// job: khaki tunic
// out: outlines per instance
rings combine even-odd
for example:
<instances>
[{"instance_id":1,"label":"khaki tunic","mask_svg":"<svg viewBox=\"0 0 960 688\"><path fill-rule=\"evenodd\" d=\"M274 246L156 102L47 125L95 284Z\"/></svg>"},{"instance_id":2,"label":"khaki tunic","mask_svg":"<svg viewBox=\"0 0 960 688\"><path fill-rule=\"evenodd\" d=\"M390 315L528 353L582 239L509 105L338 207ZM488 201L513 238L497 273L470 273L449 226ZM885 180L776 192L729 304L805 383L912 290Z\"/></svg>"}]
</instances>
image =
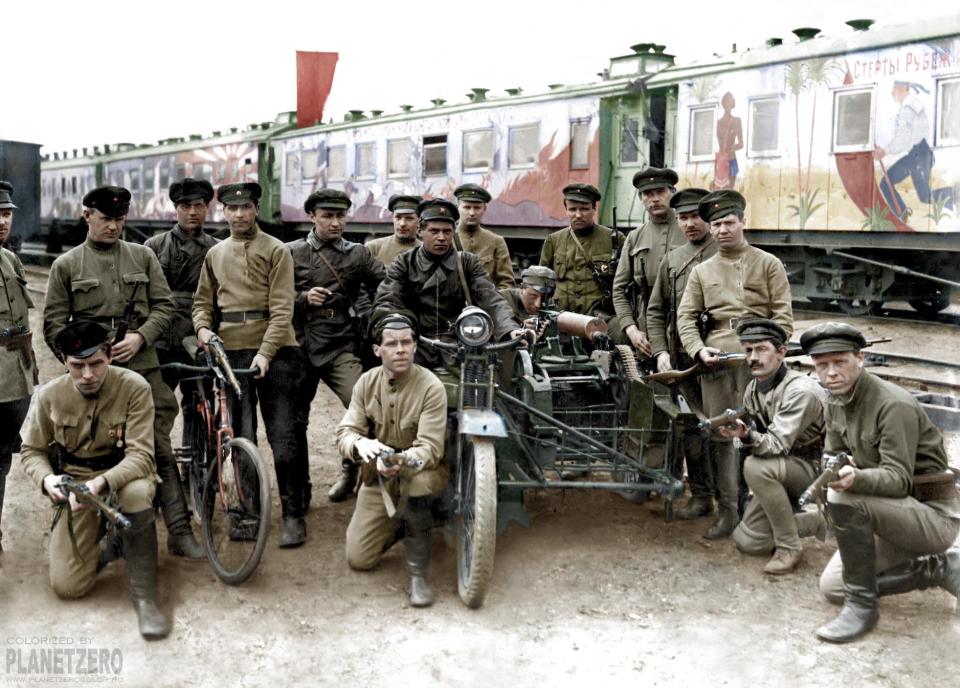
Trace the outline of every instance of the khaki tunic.
<instances>
[{"instance_id":1,"label":"khaki tunic","mask_svg":"<svg viewBox=\"0 0 960 688\"><path fill-rule=\"evenodd\" d=\"M174 303L156 255L146 247L120 240L104 249L98 248L88 237L85 242L57 258L52 265L46 292L44 314L44 338L55 355L54 337L71 320L88 318L98 320L115 329L136 284L140 284L135 301L136 318L140 325L131 327L129 331L137 331L145 340L142 348L124 367L138 371L157 369L159 363L154 343L169 330L174 315Z\"/></svg>"},{"instance_id":2,"label":"khaki tunic","mask_svg":"<svg viewBox=\"0 0 960 688\"><path fill-rule=\"evenodd\" d=\"M612 230L599 224L576 233L585 251L579 249L574 238L573 230L569 227L554 232L547 237L541 253L540 265L553 269L557 276L556 301L558 310L608 317L613 315L613 302L604 303L603 295L584 256L584 252L589 255L591 261L602 275L612 277L610 266L612 243ZM624 234L617 232L618 255L625 241Z\"/></svg>"},{"instance_id":3,"label":"khaki tunic","mask_svg":"<svg viewBox=\"0 0 960 688\"><path fill-rule=\"evenodd\" d=\"M470 229L461 224L456 231L457 236L461 244L461 250L472 253L478 257L484 269L496 288L501 289L516 287L516 281L509 251L504 238L482 226Z\"/></svg>"},{"instance_id":4,"label":"khaki tunic","mask_svg":"<svg viewBox=\"0 0 960 688\"><path fill-rule=\"evenodd\" d=\"M794 455L809 458L809 449L820 450L824 430L824 410L827 394L817 381L796 371L783 368L783 378L771 389L754 379L748 384L743 401L745 407L759 419L761 431L751 431L748 445L751 456L764 458Z\"/></svg>"},{"instance_id":5,"label":"khaki tunic","mask_svg":"<svg viewBox=\"0 0 960 688\"><path fill-rule=\"evenodd\" d=\"M500 289L499 292L510 307L513 312L515 317L522 322L532 316L526 311L521 298L521 288L510 288L508 289Z\"/></svg>"},{"instance_id":6,"label":"khaki tunic","mask_svg":"<svg viewBox=\"0 0 960 688\"><path fill-rule=\"evenodd\" d=\"M0 248L0 296L0 330L18 326L29 326L29 315L28 310L34 307L27 290L24 269L18 257L9 250ZM20 350L8 350L0 345L0 403L18 400L31 395L34 388L35 364L25 362Z\"/></svg>"},{"instance_id":7,"label":"khaki tunic","mask_svg":"<svg viewBox=\"0 0 960 688\"><path fill-rule=\"evenodd\" d=\"M613 301L619 324L623 331L633 324L643 331L646 324L646 309L663 258L671 249L684 245L686 240L676 219L673 209L668 209L669 214L666 222L657 222L651 219L627 236L616 271L613 286ZM626 292L633 284L638 295L637 314L633 312ZM646 294L646 301L639 301L641 294Z\"/></svg>"},{"instance_id":8,"label":"khaki tunic","mask_svg":"<svg viewBox=\"0 0 960 688\"><path fill-rule=\"evenodd\" d=\"M386 266L390 265L396 257L409 250L420 246L421 241L415 238L410 242L402 242L396 238L396 234L367 241L365 245L374 257Z\"/></svg>"},{"instance_id":9,"label":"khaki tunic","mask_svg":"<svg viewBox=\"0 0 960 688\"><path fill-rule=\"evenodd\" d=\"M193 309L193 324L195 330L205 327L217 332L222 339L226 350L255 350L269 360L273 359L279 349L285 346L297 346L292 320L294 309L294 269L292 255L283 243L255 227L250 235L241 237L232 235L209 250L201 272ZM269 311L269 318L240 322L218 322L218 313Z\"/></svg>"}]
</instances>

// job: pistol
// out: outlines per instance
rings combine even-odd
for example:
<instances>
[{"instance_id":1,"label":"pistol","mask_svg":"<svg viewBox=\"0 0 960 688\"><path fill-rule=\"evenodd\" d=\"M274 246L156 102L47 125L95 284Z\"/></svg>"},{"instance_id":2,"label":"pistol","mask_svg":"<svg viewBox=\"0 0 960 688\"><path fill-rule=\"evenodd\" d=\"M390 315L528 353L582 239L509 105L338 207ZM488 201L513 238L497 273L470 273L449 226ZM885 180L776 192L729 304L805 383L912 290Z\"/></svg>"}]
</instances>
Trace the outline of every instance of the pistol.
<instances>
[{"instance_id":1,"label":"pistol","mask_svg":"<svg viewBox=\"0 0 960 688\"><path fill-rule=\"evenodd\" d=\"M728 409L718 416L701 421L698 427L701 433L708 434L713 430L722 427L736 426L737 420L742 420L748 424L752 416L751 412L745 408L740 408L736 409Z\"/></svg>"},{"instance_id":2,"label":"pistol","mask_svg":"<svg viewBox=\"0 0 960 688\"><path fill-rule=\"evenodd\" d=\"M807 488L800 497L798 501L799 506L802 507L814 500L820 501L821 492L829 483L835 481L841 468L848 465L853 465L852 457L849 453L843 452L832 453L823 452L822 472Z\"/></svg>"},{"instance_id":3,"label":"pistol","mask_svg":"<svg viewBox=\"0 0 960 688\"><path fill-rule=\"evenodd\" d=\"M238 398L242 398L242 392L239 382L234 373L228 359L223 342L217 335L213 335L207 343L207 348L215 363L220 369L229 385L233 388Z\"/></svg>"}]
</instances>

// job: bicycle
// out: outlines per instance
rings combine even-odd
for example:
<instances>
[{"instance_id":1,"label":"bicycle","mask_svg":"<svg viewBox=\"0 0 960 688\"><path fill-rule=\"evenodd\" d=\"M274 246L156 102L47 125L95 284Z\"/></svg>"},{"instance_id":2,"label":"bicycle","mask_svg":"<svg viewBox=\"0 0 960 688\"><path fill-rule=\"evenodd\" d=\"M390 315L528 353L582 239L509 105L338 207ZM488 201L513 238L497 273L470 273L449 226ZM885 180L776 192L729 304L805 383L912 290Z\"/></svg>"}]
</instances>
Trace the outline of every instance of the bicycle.
<instances>
[{"instance_id":1,"label":"bicycle","mask_svg":"<svg viewBox=\"0 0 960 688\"><path fill-rule=\"evenodd\" d=\"M226 584L237 585L247 580L257 568L265 547L270 527L272 506L269 474L265 460L254 443L247 439L234 437L228 399L228 387L232 387L238 399L242 393L237 376L257 374L258 368L232 370L220 339L215 336L208 344L208 352L198 351L196 358L201 365L192 366L180 363L166 363L161 368L191 374L185 380L196 380L196 388L192 393L200 422L194 425L189 445L175 448L176 461L183 467L194 513L200 522L203 537L202 541L215 574ZM212 380L212 393L208 393L203 382L206 378Z\"/></svg>"}]
</instances>

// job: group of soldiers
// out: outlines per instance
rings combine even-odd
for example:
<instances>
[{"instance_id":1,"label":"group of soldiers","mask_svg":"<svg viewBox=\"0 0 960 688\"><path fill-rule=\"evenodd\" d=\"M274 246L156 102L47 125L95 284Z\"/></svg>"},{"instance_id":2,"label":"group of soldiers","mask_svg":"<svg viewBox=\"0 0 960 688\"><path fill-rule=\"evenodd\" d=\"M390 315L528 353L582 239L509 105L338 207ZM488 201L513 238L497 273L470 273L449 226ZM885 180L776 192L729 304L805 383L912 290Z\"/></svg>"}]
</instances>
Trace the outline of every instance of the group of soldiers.
<instances>
[{"instance_id":1,"label":"group of soldiers","mask_svg":"<svg viewBox=\"0 0 960 688\"><path fill-rule=\"evenodd\" d=\"M306 237L286 245L258 228L259 184L245 183L219 186L188 178L170 186L178 224L141 246L120 239L131 194L121 187L98 187L83 198L88 239L53 262L47 290L43 329L46 342L67 367L67 374L43 386L22 432L21 454L27 472L56 504L68 501L55 482L60 473L85 481L93 493L115 496L133 524L113 546L98 545L99 517L71 499L54 525L50 545L51 586L64 598L86 594L99 570L117 555L126 558L141 632L146 639L166 636L170 624L155 604L157 539L154 523L154 491L167 528L168 553L198 560L205 554L193 535L170 441L179 378L160 369L162 363L190 361L184 342L194 337L202 348L219 335L233 367L259 369L230 401L236 435L256 441L258 404L272 450L283 517L280 547L303 545L311 496L307 432L311 403L322 380L347 409L335 435L342 469L328 496L334 502L358 495L346 536L346 560L353 569L369 570L394 543L404 540L412 606L429 606L434 598L427 579L439 495L448 487L446 392L433 370L442 363L439 353L417 346L418 337L449 338L464 307L477 306L491 315L496 340L522 336L544 306L603 318L614 343L628 345L660 373L700 363L707 372L673 391L707 417L744 405L753 419L723 426L708 443L692 436L683 439L690 496L676 512L683 520L718 514L703 537L732 539L742 552L767 556L766 574L787 575L802 561L802 537L823 535L830 520L839 548L821 578L821 590L830 600L844 603L839 617L816 632L823 640L843 642L867 633L877 622L877 596L933 586L960 594L960 552L952 546L960 529L960 504L940 434L911 395L863 370L864 336L847 324L829 323L804 331L800 345L811 355L820 383L783 365L793 326L790 289L784 267L776 257L749 245L744 236L745 198L735 191L678 190L675 171L650 167L633 178L649 220L626 236L596 223L601 193L590 184L570 184L561 191L570 225L547 236L539 265L525 269L517 288L505 239L481 225L490 194L481 186L465 183L453 192L457 202L400 195L389 198L395 233L362 245L343 238L351 199L338 189L317 189L304 203L313 226ZM37 378L26 319L30 302L20 261L4 249L1 262L6 300L0 300L0 326L22 329L20 339L0 340L0 409L6 421L0 439L0 476L6 476L17 438ZM824 452L849 452L854 458L829 485L826 513L798 510L797 501ZM230 236L219 242L203 226L214 197L222 205ZM10 225L13 187L0 181L0 232ZM379 483L404 486L393 510ZM184 433L197 419L182 387ZM747 365L726 365L726 352L744 352ZM377 469L357 490L359 465Z\"/></svg>"}]
</instances>

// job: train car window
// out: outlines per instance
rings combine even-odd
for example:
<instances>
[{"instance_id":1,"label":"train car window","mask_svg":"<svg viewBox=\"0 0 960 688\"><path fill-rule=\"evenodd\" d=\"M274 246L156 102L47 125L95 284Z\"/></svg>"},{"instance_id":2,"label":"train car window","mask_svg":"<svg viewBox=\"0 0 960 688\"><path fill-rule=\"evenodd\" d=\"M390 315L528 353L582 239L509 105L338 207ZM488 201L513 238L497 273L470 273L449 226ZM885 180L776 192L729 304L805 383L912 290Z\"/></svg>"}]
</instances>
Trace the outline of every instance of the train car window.
<instances>
[{"instance_id":1,"label":"train car window","mask_svg":"<svg viewBox=\"0 0 960 688\"><path fill-rule=\"evenodd\" d=\"M165 162L162 162L159 168L159 180L160 188L165 190L169 189L170 183L169 168ZM221 174L220 179L224 179L224 175Z\"/></svg>"},{"instance_id":2,"label":"train car window","mask_svg":"<svg viewBox=\"0 0 960 688\"><path fill-rule=\"evenodd\" d=\"M751 157L771 157L779 155L779 131L780 109L780 96L754 98L750 102L748 128L749 132L748 137L749 144L747 154Z\"/></svg>"},{"instance_id":3,"label":"train car window","mask_svg":"<svg viewBox=\"0 0 960 688\"><path fill-rule=\"evenodd\" d=\"M186 167L185 163L176 163L174 169L174 180L177 181L184 179L186 176Z\"/></svg>"},{"instance_id":4,"label":"train car window","mask_svg":"<svg viewBox=\"0 0 960 688\"><path fill-rule=\"evenodd\" d=\"M131 169L130 172L130 189L131 193L134 197L138 197L141 187L140 182L141 180L140 169Z\"/></svg>"},{"instance_id":5,"label":"train car window","mask_svg":"<svg viewBox=\"0 0 960 688\"><path fill-rule=\"evenodd\" d=\"M76 195L78 192L77 183L77 179L74 175L71 179L71 184L72 194Z\"/></svg>"},{"instance_id":6,"label":"train car window","mask_svg":"<svg viewBox=\"0 0 960 688\"><path fill-rule=\"evenodd\" d=\"M712 104L708 107L691 108L690 119L689 156L691 161L704 161L713 160L714 153L716 105Z\"/></svg>"},{"instance_id":7,"label":"train car window","mask_svg":"<svg viewBox=\"0 0 960 688\"><path fill-rule=\"evenodd\" d=\"M410 171L410 151L411 147L409 139L397 139L388 141L387 146L387 171L389 176L394 177L404 177L409 175Z\"/></svg>"},{"instance_id":8,"label":"train car window","mask_svg":"<svg viewBox=\"0 0 960 688\"><path fill-rule=\"evenodd\" d=\"M463 132L463 167L465 171L484 171L489 170L493 167L494 145L494 133L492 129L469 131Z\"/></svg>"},{"instance_id":9,"label":"train car window","mask_svg":"<svg viewBox=\"0 0 960 688\"><path fill-rule=\"evenodd\" d=\"M640 140L639 140L641 128L640 118L637 116L628 115L623 117L621 124L620 149L620 159L621 163L635 163L640 162Z\"/></svg>"},{"instance_id":10,"label":"train car window","mask_svg":"<svg viewBox=\"0 0 960 688\"><path fill-rule=\"evenodd\" d=\"M61 194L64 195L66 194L66 179L65 177L61 177L60 182L61 180Z\"/></svg>"},{"instance_id":11,"label":"train car window","mask_svg":"<svg viewBox=\"0 0 960 688\"><path fill-rule=\"evenodd\" d=\"M960 145L960 77L952 79L942 79L937 81L937 107L936 116L937 120L936 131L936 146L953 146Z\"/></svg>"},{"instance_id":12,"label":"train car window","mask_svg":"<svg viewBox=\"0 0 960 688\"><path fill-rule=\"evenodd\" d=\"M833 152L850 152L873 150L874 111L873 100L873 90L860 88L834 91L833 131Z\"/></svg>"},{"instance_id":13,"label":"train car window","mask_svg":"<svg viewBox=\"0 0 960 688\"><path fill-rule=\"evenodd\" d=\"M194 177L200 179L211 180L213 173L213 166L209 163L203 163L194 165Z\"/></svg>"},{"instance_id":14,"label":"train car window","mask_svg":"<svg viewBox=\"0 0 960 688\"><path fill-rule=\"evenodd\" d=\"M144 169L144 187L147 193L153 194L156 176L155 170L153 166L149 166Z\"/></svg>"},{"instance_id":15,"label":"train car window","mask_svg":"<svg viewBox=\"0 0 960 688\"><path fill-rule=\"evenodd\" d=\"M376 177L376 144L373 142L359 143L355 145L355 174L357 178L365 178L370 179Z\"/></svg>"},{"instance_id":16,"label":"train car window","mask_svg":"<svg viewBox=\"0 0 960 688\"><path fill-rule=\"evenodd\" d=\"M509 129L508 154L509 168L518 168L535 166L539 158L540 145L539 136L539 124L531 124L513 127Z\"/></svg>"},{"instance_id":17,"label":"train car window","mask_svg":"<svg viewBox=\"0 0 960 688\"><path fill-rule=\"evenodd\" d=\"M301 169L301 181L311 183L315 181L319 170L320 150L302 150Z\"/></svg>"},{"instance_id":18,"label":"train car window","mask_svg":"<svg viewBox=\"0 0 960 688\"><path fill-rule=\"evenodd\" d=\"M589 135L589 119L580 119L570 121L570 169L585 169L589 167L589 148L590 144Z\"/></svg>"},{"instance_id":19,"label":"train car window","mask_svg":"<svg viewBox=\"0 0 960 688\"><path fill-rule=\"evenodd\" d=\"M341 145L328 148L327 177L328 181L343 181L346 177L346 163L345 146Z\"/></svg>"},{"instance_id":20,"label":"train car window","mask_svg":"<svg viewBox=\"0 0 960 688\"><path fill-rule=\"evenodd\" d=\"M447 175L447 134L441 134L443 135L423 136L423 171L425 176Z\"/></svg>"},{"instance_id":21,"label":"train car window","mask_svg":"<svg viewBox=\"0 0 960 688\"><path fill-rule=\"evenodd\" d=\"M297 184L300 179L300 162L299 151L286 151L285 158L285 179L286 185L291 186Z\"/></svg>"}]
</instances>

